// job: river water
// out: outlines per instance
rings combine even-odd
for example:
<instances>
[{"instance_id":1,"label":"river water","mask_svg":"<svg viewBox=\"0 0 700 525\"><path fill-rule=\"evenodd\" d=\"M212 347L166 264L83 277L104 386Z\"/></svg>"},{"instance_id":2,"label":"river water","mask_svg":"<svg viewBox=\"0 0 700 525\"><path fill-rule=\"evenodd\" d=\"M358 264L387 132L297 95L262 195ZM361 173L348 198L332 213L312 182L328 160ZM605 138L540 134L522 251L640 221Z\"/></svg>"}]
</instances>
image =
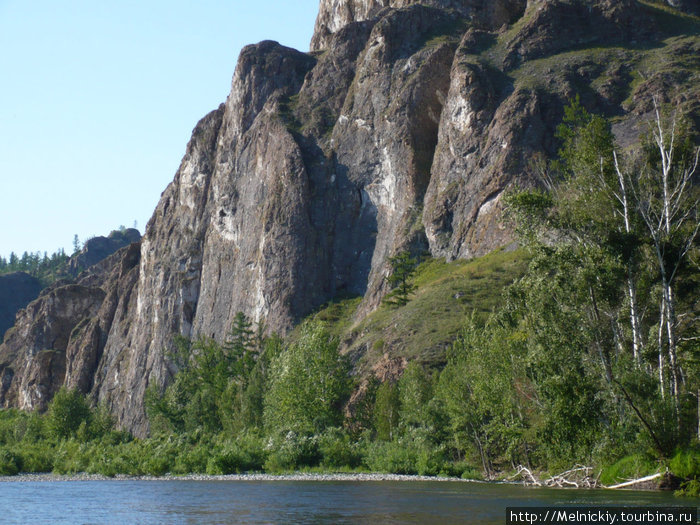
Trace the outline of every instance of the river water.
<instances>
[{"instance_id":1,"label":"river water","mask_svg":"<svg viewBox=\"0 0 700 525\"><path fill-rule=\"evenodd\" d=\"M0 484L0 524L218 524L241 523L320 524L388 524L395 523L446 524L457 523L504 524L506 506L590 505L699 506L700 500L675 498L669 493L651 492L536 489L510 485L449 482L385 482L245 481L114 481L13 482Z\"/></svg>"}]
</instances>

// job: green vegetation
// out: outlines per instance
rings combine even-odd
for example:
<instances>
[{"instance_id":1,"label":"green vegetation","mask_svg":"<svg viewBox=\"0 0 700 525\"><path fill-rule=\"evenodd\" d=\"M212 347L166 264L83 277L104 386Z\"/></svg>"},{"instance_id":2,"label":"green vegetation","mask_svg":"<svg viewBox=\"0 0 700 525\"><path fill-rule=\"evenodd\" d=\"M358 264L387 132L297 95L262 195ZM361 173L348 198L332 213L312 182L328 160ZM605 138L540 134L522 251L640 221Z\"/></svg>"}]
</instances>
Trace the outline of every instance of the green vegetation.
<instances>
[{"instance_id":1,"label":"green vegetation","mask_svg":"<svg viewBox=\"0 0 700 525\"><path fill-rule=\"evenodd\" d=\"M49 257L45 251L43 255L39 252L33 253L24 252L21 257L17 256L14 252L10 254L9 259L0 256L0 275L15 272L26 272L40 280L41 284L46 286L61 278L68 277L67 268L67 263L69 258L61 248Z\"/></svg>"},{"instance_id":2,"label":"green vegetation","mask_svg":"<svg viewBox=\"0 0 700 525\"><path fill-rule=\"evenodd\" d=\"M415 291L415 287L412 282L412 278L415 272L415 268L417 264L417 260L411 257L409 252L402 252L397 255L389 258L388 261L391 268L391 273L387 279L388 284L393 289L387 295L384 300L385 304L391 305L399 307L404 306L408 303L410 295Z\"/></svg>"},{"instance_id":3,"label":"green vegetation","mask_svg":"<svg viewBox=\"0 0 700 525\"><path fill-rule=\"evenodd\" d=\"M30 253L25 251L21 257L12 252L8 258L0 257L0 275L16 272L26 272L39 280L42 286L46 287L58 280L76 277L69 270L68 264L71 256L79 254L85 243L81 243L76 233L73 239L73 252L70 256L61 248L49 256L47 252L40 252ZM108 237L122 238L126 229L123 225L111 232Z\"/></svg>"}]
</instances>

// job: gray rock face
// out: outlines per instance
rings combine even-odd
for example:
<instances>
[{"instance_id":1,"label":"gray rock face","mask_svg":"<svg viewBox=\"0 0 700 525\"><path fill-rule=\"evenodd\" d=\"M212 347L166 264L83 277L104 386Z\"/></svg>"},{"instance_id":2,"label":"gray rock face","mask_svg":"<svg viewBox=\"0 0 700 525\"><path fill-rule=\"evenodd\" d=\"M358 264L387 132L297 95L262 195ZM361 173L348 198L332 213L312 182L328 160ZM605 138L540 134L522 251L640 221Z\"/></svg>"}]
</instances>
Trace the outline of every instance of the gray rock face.
<instances>
[{"instance_id":1,"label":"gray rock face","mask_svg":"<svg viewBox=\"0 0 700 525\"><path fill-rule=\"evenodd\" d=\"M6 331L14 325L16 313L37 297L42 288L40 281L34 277L24 272L16 272L0 276L0 340L2 339Z\"/></svg>"},{"instance_id":2,"label":"gray rock face","mask_svg":"<svg viewBox=\"0 0 700 525\"><path fill-rule=\"evenodd\" d=\"M321 0L319 11L311 44L311 50L315 51L328 48L332 35L350 23L368 20L377 16L383 8L403 8L418 4L447 10L470 21L474 24L489 29L496 29L517 19L523 14L526 6L526 0Z\"/></svg>"},{"instance_id":3,"label":"gray rock face","mask_svg":"<svg viewBox=\"0 0 700 525\"><path fill-rule=\"evenodd\" d=\"M135 243L94 265L83 273L78 281L72 283L58 282L41 292L39 297L18 313L15 326L7 332L4 342L0 347L0 406L43 410L58 389L63 385L88 393L98 391L101 384L96 378L98 364L102 361L103 353L114 319L124 312L123 303L129 299L129 293L138 275L139 244Z\"/></svg>"},{"instance_id":4,"label":"gray rock face","mask_svg":"<svg viewBox=\"0 0 700 525\"><path fill-rule=\"evenodd\" d=\"M101 261L123 247L140 240L141 236L138 230L132 228L128 228L123 231L114 230L107 237L101 236L94 237L86 241L82 250L76 255L72 257L69 262L69 272L74 278L82 271Z\"/></svg>"},{"instance_id":5,"label":"gray rock face","mask_svg":"<svg viewBox=\"0 0 700 525\"><path fill-rule=\"evenodd\" d=\"M100 288L72 284L48 290L39 298L18 313L16 327L7 333L0 354L0 375L4 386L8 377L16 378L7 388L0 391L0 402L5 406L16 406L23 409L44 409L54 393L63 382L66 363L65 353L77 321L96 314L105 294Z\"/></svg>"},{"instance_id":6,"label":"gray rock face","mask_svg":"<svg viewBox=\"0 0 700 525\"><path fill-rule=\"evenodd\" d=\"M531 159L556 153L553 135L567 101L586 85L582 97L587 106L620 116L639 110L625 66L628 50L618 63L602 64L575 53L560 64L547 58L590 42L625 42L634 26L640 34L654 35L654 21L642 15L632 0L583 2L556 0L454 1L322 0L310 55L267 41L243 49L227 101L197 124L174 181L166 188L142 239L94 266L71 284L56 285L28 306L0 348L0 402L5 406L42 407L61 384L76 388L107 404L123 427L142 437L149 432L142 401L148 385L164 386L177 370L167 357L174 335L224 337L239 310L282 334L322 303L345 293L364 297L356 316L361 317L376 307L386 291L387 258L404 249L450 259L477 256L514 240L502 220L502 193L513 184L536 184ZM679 41L676 52L679 64L696 51L692 44ZM651 76L636 89L657 92L658 78Z\"/></svg>"}]
</instances>

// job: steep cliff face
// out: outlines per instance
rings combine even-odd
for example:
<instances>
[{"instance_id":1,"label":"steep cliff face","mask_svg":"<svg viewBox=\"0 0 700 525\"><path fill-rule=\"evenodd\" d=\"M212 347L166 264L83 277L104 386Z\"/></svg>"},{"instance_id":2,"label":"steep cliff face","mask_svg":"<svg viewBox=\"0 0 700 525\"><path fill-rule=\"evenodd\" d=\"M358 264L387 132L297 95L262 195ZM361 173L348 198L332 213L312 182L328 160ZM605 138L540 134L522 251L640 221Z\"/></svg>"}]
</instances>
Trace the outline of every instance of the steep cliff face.
<instances>
[{"instance_id":1,"label":"steep cliff face","mask_svg":"<svg viewBox=\"0 0 700 525\"><path fill-rule=\"evenodd\" d=\"M311 44L312 51L328 48L331 42L332 35L350 23L364 21L378 16L382 8L403 8L418 4L447 10L454 16L463 17L475 25L489 29L496 29L517 19L523 14L526 6L526 0L321 0L319 11Z\"/></svg>"},{"instance_id":2,"label":"steep cliff face","mask_svg":"<svg viewBox=\"0 0 700 525\"><path fill-rule=\"evenodd\" d=\"M174 181L165 190L142 240L108 259L70 285L53 289L28 307L0 349L0 401L5 406L42 407L61 383L79 389L108 404L122 426L142 436L149 431L142 400L149 384L165 385L176 371L167 356L174 334L223 338L238 310L266 323L270 331L284 332L312 310L337 295L363 295L357 319L376 307L386 291L387 258L404 249L450 259L478 256L514 240L501 219L503 192L513 184L536 184L532 159L556 153L555 130L568 100L579 92L587 108L617 116L616 128L632 135L651 93L696 111L698 44L696 34L668 24L669 12L632 0L580 2L572 0L429 0L325 0L321 3L310 55L267 41L242 50L227 101L198 123ZM683 17L684 27L698 27L694 18ZM645 71L642 78L634 77L635 68Z\"/></svg>"},{"instance_id":3,"label":"steep cliff face","mask_svg":"<svg viewBox=\"0 0 700 525\"><path fill-rule=\"evenodd\" d=\"M34 277L24 272L15 272L0 276L0 340L7 330L14 325L16 313L23 308L38 296L42 288L40 281Z\"/></svg>"}]
</instances>

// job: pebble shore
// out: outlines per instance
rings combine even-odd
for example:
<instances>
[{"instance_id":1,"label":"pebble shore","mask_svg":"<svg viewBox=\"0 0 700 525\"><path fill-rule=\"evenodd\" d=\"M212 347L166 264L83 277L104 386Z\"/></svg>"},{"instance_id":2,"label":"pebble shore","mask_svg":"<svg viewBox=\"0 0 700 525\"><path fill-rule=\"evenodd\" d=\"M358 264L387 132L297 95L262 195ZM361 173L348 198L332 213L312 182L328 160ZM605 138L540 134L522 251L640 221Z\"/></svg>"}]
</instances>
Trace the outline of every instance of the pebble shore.
<instances>
[{"instance_id":1,"label":"pebble shore","mask_svg":"<svg viewBox=\"0 0 700 525\"><path fill-rule=\"evenodd\" d=\"M280 475L260 474L242 474L220 475L191 474L179 476L172 475L158 476L134 476L118 475L114 477L82 473L71 475L49 474L21 474L13 476L0 476L0 482L55 482L78 481L312 481L316 482L335 481L365 482L388 481L420 481L443 482L472 482L476 481L452 477L437 477L410 475L359 473L336 473L332 474L300 473Z\"/></svg>"}]
</instances>

